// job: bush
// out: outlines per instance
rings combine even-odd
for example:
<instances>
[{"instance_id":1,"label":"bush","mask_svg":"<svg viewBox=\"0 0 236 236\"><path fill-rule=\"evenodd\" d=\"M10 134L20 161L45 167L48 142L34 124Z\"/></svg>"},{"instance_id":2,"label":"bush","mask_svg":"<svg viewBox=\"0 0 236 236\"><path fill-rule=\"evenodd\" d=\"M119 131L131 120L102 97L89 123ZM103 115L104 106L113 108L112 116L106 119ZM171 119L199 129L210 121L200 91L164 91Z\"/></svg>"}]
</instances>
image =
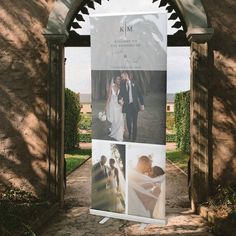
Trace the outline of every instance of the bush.
<instances>
[{"instance_id":1,"label":"bush","mask_svg":"<svg viewBox=\"0 0 236 236\"><path fill-rule=\"evenodd\" d=\"M175 99L175 113L174 111L175 121L176 137L177 147L181 149L181 151L188 153L190 152L190 93L188 90L187 92L183 92L176 94Z\"/></svg>"},{"instance_id":2,"label":"bush","mask_svg":"<svg viewBox=\"0 0 236 236\"><path fill-rule=\"evenodd\" d=\"M30 193L20 190L22 189L17 189L10 187L5 188L1 189L0 196L0 235L10 236L17 235L37 235L33 231L33 229L37 220L41 219L42 214L46 212L51 206L49 202L44 200L40 200Z\"/></svg>"},{"instance_id":3,"label":"bush","mask_svg":"<svg viewBox=\"0 0 236 236\"><path fill-rule=\"evenodd\" d=\"M79 142L79 136L78 125L80 118L80 107L79 96L75 93L69 89L65 89L65 127L64 142L65 152L69 151L74 149L75 147Z\"/></svg>"},{"instance_id":4,"label":"bush","mask_svg":"<svg viewBox=\"0 0 236 236\"><path fill-rule=\"evenodd\" d=\"M166 128L169 130L174 130L175 123L174 114L173 112L167 112L166 115Z\"/></svg>"},{"instance_id":5,"label":"bush","mask_svg":"<svg viewBox=\"0 0 236 236\"><path fill-rule=\"evenodd\" d=\"M236 225L236 187L235 185L231 185L221 186L219 185L216 190L215 194L213 196L209 197L208 202L204 204L208 206L211 210L213 210L216 216L216 218L223 220L221 223L227 223L227 221L231 223L232 225ZM216 224L216 229L220 226Z\"/></svg>"},{"instance_id":6,"label":"bush","mask_svg":"<svg viewBox=\"0 0 236 236\"><path fill-rule=\"evenodd\" d=\"M88 143L91 142L91 134L89 133L85 133L87 134L80 134L80 142Z\"/></svg>"},{"instance_id":7,"label":"bush","mask_svg":"<svg viewBox=\"0 0 236 236\"><path fill-rule=\"evenodd\" d=\"M92 124L92 118L91 114L82 114L81 117L79 124L79 128L82 130L91 130Z\"/></svg>"},{"instance_id":8,"label":"bush","mask_svg":"<svg viewBox=\"0 0 236 236\"><path fill-rule=\"evenodd\" d=\"M176 142L176 135L174 134L167 134L166 137L166 142Z\"/></svg>"}]
</instances>

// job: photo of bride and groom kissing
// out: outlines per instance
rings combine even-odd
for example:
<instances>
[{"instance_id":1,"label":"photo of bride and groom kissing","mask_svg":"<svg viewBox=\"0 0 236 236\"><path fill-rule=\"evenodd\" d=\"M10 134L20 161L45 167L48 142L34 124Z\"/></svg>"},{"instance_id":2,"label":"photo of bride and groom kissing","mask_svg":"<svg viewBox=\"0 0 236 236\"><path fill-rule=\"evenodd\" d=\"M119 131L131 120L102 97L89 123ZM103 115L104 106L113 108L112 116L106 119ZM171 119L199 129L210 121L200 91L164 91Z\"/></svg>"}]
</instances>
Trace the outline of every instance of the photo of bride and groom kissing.
<instances>
[{"instance_id":1,"label":"photo of bride and groom kissing","mask_svg":"<svg viewBox=\"0 0 236 236\"><path fill-rule=\"evenodd\" d=\"M106 141L96 140L93 144L92 187L92 209L117 213L126 214L143 217L154 218L164 218L165 214L165 146L161 145L137 144L132 143L126 144L115 144Z\"/></svg>"},{"instance_id":2,"label":"photo of bride and groom kissing","mask_svg":"<svg viewBox=\"0 0 236 236\"><path fill-rule=\"evenodd\" d=\"M93 119L93 139L100 139L107 140L145 143L164 144L164 134L161 127L165 124L165 96L166 86L165 73L158 71L92 71L92 97Z\"/></svg>"}]
</instances>

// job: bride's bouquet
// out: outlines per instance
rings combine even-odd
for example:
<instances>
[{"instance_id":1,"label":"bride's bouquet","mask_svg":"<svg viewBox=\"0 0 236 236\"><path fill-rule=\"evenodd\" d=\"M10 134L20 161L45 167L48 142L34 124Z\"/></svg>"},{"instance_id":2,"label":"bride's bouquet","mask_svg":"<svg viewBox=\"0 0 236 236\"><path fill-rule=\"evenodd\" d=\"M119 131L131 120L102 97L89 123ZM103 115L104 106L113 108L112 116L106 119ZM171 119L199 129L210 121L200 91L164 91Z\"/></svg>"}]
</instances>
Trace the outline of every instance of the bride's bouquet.
<instances>
[{"instance_id":1,"label":"bride's bouquet","mask_svg":"<svg viewBox=\"0 0 236 236\"><path fill-rule=\"evenodd\" d=\"M106 116L105 112L99 112L98 115L98 119L103 122L106 121Z\"/></svg>"}]
</instances>

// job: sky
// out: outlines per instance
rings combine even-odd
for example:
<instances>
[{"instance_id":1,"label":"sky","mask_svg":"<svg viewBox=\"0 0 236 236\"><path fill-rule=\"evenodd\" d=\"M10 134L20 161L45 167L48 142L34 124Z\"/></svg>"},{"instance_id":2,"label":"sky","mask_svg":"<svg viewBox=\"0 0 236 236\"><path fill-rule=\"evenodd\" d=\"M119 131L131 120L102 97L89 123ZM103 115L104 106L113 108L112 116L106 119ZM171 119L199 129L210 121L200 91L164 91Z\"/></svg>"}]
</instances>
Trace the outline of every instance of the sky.
<instances>
[{"instance_id":1,"label":"sky","mask_svg":"<svg viewBox=\"0 0 236 236\"><path fill-rule=\"evenodd\" d=\"M90 48L86 47L87 48L69 48L69 47L65 49L66 65L66 82L66 87L77 93L77 92L84 93L91 93L91 57L90 59L91 52ZM189 90L190 86L190 49L187 47L169 47L167 51L167 93L177 93L177 92ZM154 12L158 11L163 12L162 8L158 8L158 2L153 4L151 0L102 0L102 5L95 3L95 10L89 9L90 15L97 14L110 14L136 12ZM85 15L85 22L79 23L83 28L78 30L78 34L89 34L90 28L89 17ZM175 30L172 29L171 26L174 22L168 21L168 33L174 33Z\"/></svg>"}]
</instances>

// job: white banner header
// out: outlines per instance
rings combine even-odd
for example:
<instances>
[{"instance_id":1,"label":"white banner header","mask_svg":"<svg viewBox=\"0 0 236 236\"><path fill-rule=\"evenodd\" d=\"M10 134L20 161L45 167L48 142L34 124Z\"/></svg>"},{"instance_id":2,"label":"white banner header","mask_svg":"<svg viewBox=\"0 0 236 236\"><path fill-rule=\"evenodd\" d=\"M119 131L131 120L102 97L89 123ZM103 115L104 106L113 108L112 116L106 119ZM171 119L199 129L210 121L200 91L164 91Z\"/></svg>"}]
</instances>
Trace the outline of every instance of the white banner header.
<instances>
[{"instance_id":1,"label":"white banner header","mask_svg":"<svg viewBox=\"0 0 236 236\"><path fill-rule=\"evenodd\" d=\"M151 14L138 14L122 16L117 15L113 16L95 16L90 18L91 26L91 36L93 40L90 45L93 49L92 54L92 70L133 70L166 71L167 44L167 40L166 36L167 32L166 26L167 16L165 13L161 14L149 13Z\"/></svg>"}]
</instances>

